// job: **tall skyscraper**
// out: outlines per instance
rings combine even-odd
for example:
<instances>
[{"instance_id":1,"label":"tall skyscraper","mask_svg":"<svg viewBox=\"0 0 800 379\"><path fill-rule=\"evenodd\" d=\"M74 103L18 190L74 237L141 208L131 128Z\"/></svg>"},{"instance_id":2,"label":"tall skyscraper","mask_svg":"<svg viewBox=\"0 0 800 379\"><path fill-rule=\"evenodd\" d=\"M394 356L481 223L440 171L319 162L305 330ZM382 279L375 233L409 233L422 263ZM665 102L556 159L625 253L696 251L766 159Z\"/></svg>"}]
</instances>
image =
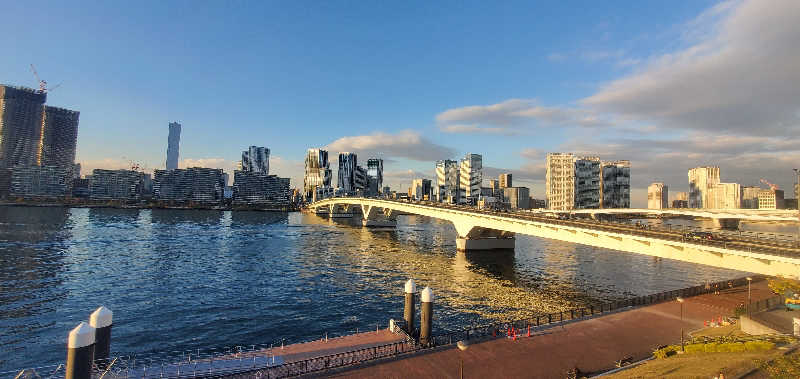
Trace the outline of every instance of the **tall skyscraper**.
<instances>
[{"instance_id":1,"label":"tall skyscraper","mask_svg":"<svg viewBox=\"0 0 800 379\"><path fill-rule=\"evenodd\" d=\"M33 165L38 163L42 139L43 106L46 100L46 94L27 88L0 85L0 167L12 167L18 165Z\"/></svg>"},{"instance_id":2,"label":"tall skyscraper","mask_svg":"<svg viewBox=\"0 0 800 379\"><path fill-rule=\"evenodd\" d=\"M618 161L605 161L601 162L601 175L600 196L602 208L630 208L630 161L626 160L620 160Z\"/></svg>"},{"instance_id":3,"label":"tall skyscraper","mask_svg":"<svg viewBox=\"0 0 800 379\"><path fill-rule=\"evenodd\" d=\"M80 112L61 108L49 106L45 106L44 110L41 130L42 132L42 141L40 145L36 164L42 166L56 166L64 168L73 168L76 152L77 136Z\"/></svg>"},{"instance_id":4,"label":"tall skyscraper","mask_svg":"<svg viewBox=\"0 0 800 379\"><path fill-rule=\"evenodd\" d=\"M441 160L436 162L436 190L437 201L442 202L458 202L459 196L459 166L457 161L451 160Z\"/></svg>"},{"instance_id":5,"label":"tall skyscraper","mask_svg":"<svg viewBox=\"0 0 800 379\"><path fill-rule=\"evenodd\" d=\"M601 204L601 160L597 157L580 157L570 153L548 153L546 157L546 179L545 188L546 204L549 209L560 210L592 208L599 208ZM615 184L610 186L609 192L610 203L625 204L624 179L624 168L618 172L609 170L610 177L614 177ZM618 186L615 181L617 175L621 176ZM616 185L619 192L611 191ZM614 170L618 169L615 164Z\"/></svg>"},{"instance_id":6,"label":"tall skyscraper","mask_svg":"<svg viewBox=\"0 0 800 379\"><path fill-rule=\"evenodd\" d=\"M351 193L355 191L355 179L357 163L357 154L349 152L340 152L338 159L338 166L337 187L341 189L347 193Z\"/></svg>"},{"instance_id":7,"label":"tall skyscraper","mask_svg":"<svg viewBox=\"0 0 800 379\"><path fill-rule=\"evenodd\" d=\"M716 166L706 166L693 168L688 171L688 177L690 190L688 202L689 208L707 208L709 203L708 194L709 188L719 183L720 181L720 169Z\"/></svg>"},{"instance_id":8,"label":"tall skyscraper","mask_svg":"<svg viewBox=\"0 0 800 379\"><path fill-rule=\"evenodd\" d=\"M176 122L170 122L169 125L168 146L167 150L166 169L169 170L178 169L179 153L179 148L181 129L181 124Z\"/></svg>"},{"instance_id":9,"label":"tall skyscraper","mask_svg":"<svg viewBox=\"0 0 800 379\"><path fill-rule=\"evenodd\" d=\"M499 177L499 188L506 188L513 187L512 180L512 174L508 173L504 174L500 174Z\"/></svg>"},{"instance_id":10,"label":"tall skyscraper","mask_svg":"<svg viewBox=\"0 0 800 379\"><path fill-rule=\"evenodd\" d=\"M668 202L668 186L660 182L656 182L651 184L648 188L648 209L663 209L669 207Z\"/></svg>"},{"instance_id":11,"label":"tall skyscraper","mask_svg":"<svg viewBox=\"0 0 800 379\"><path fill-rule=\"evenodd\" d=\"M248 150L242 152L241 167L241 171L264 175L269 175L269 163L270 149L266 148L266 147L250 146Z\"/></svg>"},{"instance_id":12,"label":"tall skyscraper","mask_svg":"<svg viewBox=\"0 0 800 379\"><path fill-rule=\"evenodd\" d=\"M372 158L367 161L368 190L368 194L373 196L378 195L382 191L383 185L383 160L378 158Z\"/></svg>"},{"instance_id":13,"label":"tall skyscraper","mask_svg":"<svg viewBox=\"0 0 800 379\"><path fill-rule=\"evenodd\" d=\"M425 200L430 198L431 192L431 180L419 178L420 179L414 179L411 186L409 195L416 200Z\"/></svg>"},{"instance_id":14,"label":"tall skyscraper","mask_svg":"<svg viewBox=\"0 0 800 379\"><path fill-rule=\"evenodd\" d=\"M469 153L460 161L459 186L459 201L462 203L469 203L476 204L481 193L482 175L482 156L478 154L473 154Z\"/></svg>"},{"instance_id":15,"label":"tall skyscraper","mask_svg":"<svg viewBox=\"0 0 800 379\"><path fill-rule=\"evenodd\" d=\"M327 150L319 149L308 149L305 161L304 190L304 194L307 200L313 199L318 188L322 189L326 192L331 186L331 173L329 159Z\"/></svg>"}]
</instances>

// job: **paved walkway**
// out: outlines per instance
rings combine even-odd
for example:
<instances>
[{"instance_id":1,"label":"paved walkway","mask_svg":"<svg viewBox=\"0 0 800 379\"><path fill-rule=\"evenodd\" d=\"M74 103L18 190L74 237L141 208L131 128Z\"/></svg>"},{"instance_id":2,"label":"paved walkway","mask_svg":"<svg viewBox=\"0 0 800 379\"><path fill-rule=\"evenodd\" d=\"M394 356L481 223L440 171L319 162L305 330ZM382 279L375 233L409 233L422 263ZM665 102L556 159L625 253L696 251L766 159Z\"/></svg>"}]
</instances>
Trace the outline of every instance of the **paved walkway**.
<instances>
[{"instance_id":1,"label":"paved walkway","mask_svg":"<svg viewBox=\"0 0 800 379\"><path fill-rule=\"evenodd\" d=\"M656 346L679 342L681 327L687 332L703 327L703 321L720 316L730 315L735 307L747 301L747 286L722 291L719 295L711 294L687 298L684 304L683 323L680 314L680 304L676 302L663 303L606 315L537 331L529 338L525 337L514 340L503 338L475 344L463 352L453 348L343 372L330 375L334 377L360 378L365 377L398 378L457 378L459 374L459 362L463 357L465 378L564 378L567 371L576 367L583 372L596 372L613 368L616 360L631 356L634 361L649 357ZM765 281L752 284L752 301L772 296Z\"/></svg>"},{"instance_id":2,"label":"paved walkway","mask_svg":"<svg viewBox=\"0 0 800 379\"><path fill-rule=\"evenodd\" d=\"M266 349L260 351L244 353L243 356L252 357L253 355L258 356L276 357L281 358L284 363L299 361L315 357L319 357L361 349L384 345L405 340L400 335L389 332L387 328L377 331L366 332L333 338L330 338L326 341L322 339L304 343L288 345L283 348L279 346L273 348L272 350Z\"/></svg>"}]
</instances>

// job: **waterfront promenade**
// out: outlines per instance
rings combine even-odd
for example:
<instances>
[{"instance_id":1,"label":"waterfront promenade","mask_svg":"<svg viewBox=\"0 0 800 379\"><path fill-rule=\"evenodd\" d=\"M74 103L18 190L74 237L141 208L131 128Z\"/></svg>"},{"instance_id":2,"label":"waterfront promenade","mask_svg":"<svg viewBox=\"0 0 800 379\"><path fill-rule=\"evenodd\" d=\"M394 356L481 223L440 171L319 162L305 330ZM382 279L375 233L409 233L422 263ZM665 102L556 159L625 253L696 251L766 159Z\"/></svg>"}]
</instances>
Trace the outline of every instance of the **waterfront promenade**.
<instances>
[{"instance_id":1,"label":"waterfront promenade","mask_svg":"<svg viewBox=\"0 0 800 379\"><path fill-rule=\"evenodd\" d=\"M719 295L709 294L686 298L684 304L683 322L680 315L680 304L674 301L656 304L546 328L532 333L529 339L525 333L515 341L509 338L500 338L473 344L464 352L454 348L425 353L355 369L333 373L328 376L340 378L365 378L369 377L400 378L412 377L423 378L457 378L459 374L459 362L463 357L465 377L550 378L563 378L569 370L576 368L585 373L601 372L615 367L615 361L629 357L634 361L649 357L656 346L679 343L681 326L687 332L701 328L705 320L731 314L736 306L747 302L747 286L722 291ZM766 280L752 284L752 302L774 296L767 287Z\"/></svg>"}]
</instances>

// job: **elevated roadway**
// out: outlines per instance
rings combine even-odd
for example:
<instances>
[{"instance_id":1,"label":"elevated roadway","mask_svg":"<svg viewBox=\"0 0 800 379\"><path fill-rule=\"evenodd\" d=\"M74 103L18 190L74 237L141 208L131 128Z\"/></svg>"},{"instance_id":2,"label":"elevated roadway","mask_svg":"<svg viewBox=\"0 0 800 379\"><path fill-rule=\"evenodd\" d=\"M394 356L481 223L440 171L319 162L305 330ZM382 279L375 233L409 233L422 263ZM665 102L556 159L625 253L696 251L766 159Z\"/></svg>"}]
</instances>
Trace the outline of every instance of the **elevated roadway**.
<instances>
[{"instance_id":1,"label":"elevated roadway","mask_svg":"<svg viewBox=\"0 0 800 379\"><path fill-rule=\"evenodd\" d=\"M515 233L570 242L737 270L800 279L800 246L796 239L782 238L763 238L759 235L754 235L728 232L716 234L714 239L701 239L687 234L685 229L669 227L640 227L633 224L587 219L564 219L543 213L521 212L497 212L462 206L428 202L416 202L371 198L328 198L312 203L307 207L319 214L336 215L349 215L360 214L363 226L391 226L396 224L396 216L410 214L446 220L452 222L457 232L457 247L462 250L513 249L515 242Z\"/></svg>"}]
</instances>

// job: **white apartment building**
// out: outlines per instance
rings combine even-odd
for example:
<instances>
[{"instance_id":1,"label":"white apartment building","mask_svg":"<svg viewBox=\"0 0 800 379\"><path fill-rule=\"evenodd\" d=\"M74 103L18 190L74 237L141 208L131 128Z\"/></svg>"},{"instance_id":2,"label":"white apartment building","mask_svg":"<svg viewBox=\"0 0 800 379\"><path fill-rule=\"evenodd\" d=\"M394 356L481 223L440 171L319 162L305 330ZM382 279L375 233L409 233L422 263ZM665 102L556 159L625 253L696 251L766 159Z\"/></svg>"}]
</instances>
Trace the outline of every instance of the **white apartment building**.
<instances>
[{"instance_id":1,"label":"white apartment building","mask_svg":"<svg viewBox=\"0 0 800 379\"><path fill-rule=\"evenodd\" d=\"M708 193L708 189L720 182L720 169L716 166L705 166L690 169L688 172L689 187L690 187L688 203L689 208L707 208L709 203Z\"/></svg>"},{"instance_id":2,"label":"white apartment building","mask_svg":"<svg viewBox=\"0 0 800 379\"><path fill-rule=\"evenodd\" d=\"M478 154L473 154L469 153L460 161L459 184L459 202L476 204L481 194L482 174L482 156Z\"/></svg>"},{"instance_id":3,"label":"white apartment building","mask_svg":"<svg viewBox=\"0 0 800 379\"><path fill-rule=\"evenodd\" d=\"M668 186L661 182L656 182L648 186L648 209L663 209L669 207L668 198Z\"/></svg>"},{"instance_id":4,"label":"white apartment building","mask_svg":"<svg viewBox=\"0 0 800 379\"><path fill-rule=\"evenodd\" d=\"M742 186L737 183L719 183L708 188L708 204L705 208L720 209L737 209L741 208L742 200Z\"/></svg>"},{"instance_id":5,"label":"white apartment building","mask_svg":"<svg viewBox=\"0 0 800 379\"><path fill-rule=\"evenodd\" d=\"M440 202L457 203L459 196L459 165L457 161L451 160L441 160L436 162L436 188L434 189L436 200Z\"/></svg>"}]
</instances>

